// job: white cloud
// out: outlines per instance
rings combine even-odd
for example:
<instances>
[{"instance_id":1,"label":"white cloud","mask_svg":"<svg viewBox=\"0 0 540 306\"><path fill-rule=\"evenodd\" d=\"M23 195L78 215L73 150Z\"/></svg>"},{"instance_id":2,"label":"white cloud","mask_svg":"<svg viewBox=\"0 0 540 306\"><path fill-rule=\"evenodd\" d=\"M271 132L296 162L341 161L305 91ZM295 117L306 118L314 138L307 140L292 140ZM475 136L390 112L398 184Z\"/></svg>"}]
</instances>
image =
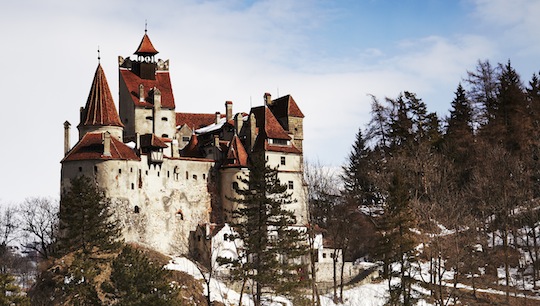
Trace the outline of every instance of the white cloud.
<instances>
[{"instance_id":1,"label":"white cloud","mask_svg":"<svg viewBox=\"0 0 540 306\"><path fill-rule=\"evenodd\" d=\"M63 135L62 123L66 120L77 126L79 108L85 104L97 62L97 45L101 50L101 60L116 102L118 89L117 55L128 56L134 52L143 35L144 19L148 20L149 36L160 53L157 57L171 59L171 76L178 111L195 112L223 111L225 100L233 100L235 111L247 111L251 105L261 105L264 91L275 95L292 94L305 115L305 145L307 158L337 165L343 162L359 127L363 127L369 120L370 102L369 94L394 97L403 90L413 91L426 101L431 110L442 112L449 107L455 88L467 69L472 69L477 60L501 55L499 37L488 33L455 33L418 38L404 37L401 42L389 42L386 47L350 45L346 38L322 50L313 49L313 36L330 23L336 21L336 10L319 6L319 1L251 1L232 0L224 1L166 0L149 3L140 1L95 1L87 2L26 0L3 5L0 15L0 24L5 34L0 54L3 61L0 83L4 96L4 111L0 112L0 127L5 142L0 157L5 162L0 180L0 200L11 201L34 195L58 195ZM523 7L508 23L499 25L517 39L522 36L517 31L524 28L540 46L534 32L538 27L538 6L522 0ZM478 28L496 23L506 9L501 1L471 1L477 13Z\"/></svg>"}]
</instances>

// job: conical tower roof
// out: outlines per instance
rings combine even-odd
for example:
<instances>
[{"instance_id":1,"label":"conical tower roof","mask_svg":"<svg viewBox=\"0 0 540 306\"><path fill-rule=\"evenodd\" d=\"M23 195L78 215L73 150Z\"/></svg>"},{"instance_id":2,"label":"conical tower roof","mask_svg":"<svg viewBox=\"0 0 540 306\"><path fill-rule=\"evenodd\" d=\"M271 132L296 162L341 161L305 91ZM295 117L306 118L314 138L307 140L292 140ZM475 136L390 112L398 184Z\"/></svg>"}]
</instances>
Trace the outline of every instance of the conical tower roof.
<instances>
[{"instance_id":1,"label":"conical tower roof","mask_svg":"<svg viewBox=\"0 0 540 306\"><path fill-rule=\"evenodd\" d=\"M101 65L98 64L85 108L81 117L81 125L86 126L116 126L123 127L114 103L108 84L107 80Z\"/></svg>"},{"instance_id":2,"label":"conical tower roof","mask_svg":"<svg viewBox=\"0 0 540 306\"><path fill-rule=\"evenodd\" d=\"M159 53L154 47L149 38L147 34L145 33L143 37L139 46L135 52L136 55L146 56L149 55L154 55L158 53Z\"/></svg>"}]
</instances>

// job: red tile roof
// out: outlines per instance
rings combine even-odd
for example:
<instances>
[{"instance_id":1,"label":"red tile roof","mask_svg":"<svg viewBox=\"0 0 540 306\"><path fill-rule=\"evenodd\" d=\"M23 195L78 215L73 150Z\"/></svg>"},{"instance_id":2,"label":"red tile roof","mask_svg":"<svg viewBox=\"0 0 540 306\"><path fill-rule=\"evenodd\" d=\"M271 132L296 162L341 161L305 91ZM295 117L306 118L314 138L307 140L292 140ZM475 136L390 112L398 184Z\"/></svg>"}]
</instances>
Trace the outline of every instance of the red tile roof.
<instances>
[{"instance_id":1,"label":"red tile roof","mask_svg":"<svg viewBox=\"0 0 540 306\"><path fill-rule=\"evenodd\" d=\"M140 160L133 150L123 143L115 138L111 136L110 156L103 156L104 145L103 144L103 133L87 133L64 158L61 162L83 160Z\"/></svg>"},{"instance_id":2,"label":"red tile roof","mask_svg":"<svg viewBox=\"0 0 540 306\"><path fill-rule=\"evenodd\" d=\"M87 101L81 119L81 124L85 126L118 126L123 127L114 103L105 74L100 64L98 64Z\"/></svg>"},{"instance_id":3,"label":"red tile roof","mask_svg":"<svg viewBox=\"0 0 540 306\"><path fill-rule=\"evenodd\" d=\"M168 147L162 139L154 134L145 134L140 136L141 146L142 147L165 148Z\"/></svg>"},{"instance_id":4,"label":"red tile roof","mask_svg":"<svg viewBox=\"0 0 540 306\"><path fill-rule=\"evenodd\" d=\"M201 113L176 113L176 126L181 126L185 124L190 128L194 130L197 129L208 126L209 125L215 123L215 114ZM221 118L225 117L225 114L220 114Z\"/></svg>"},{"instance_id":5,"label":"red tile roof","mask_svg":"<svg viewBox=\"0 0 540 306\"><path fill-rule=\"evenodd\" d=\"M264 131L265 135L269 138L290 140L291 139L287 132L283 128L277 120L273 114L268 108L264 106L257 107L253 108L252 107L252 111L255 115L256 121L256 125L259 129L259 131Z\"/></svg>"},{"instance_id":6,"label":"red tile roof","mask_svg":"<svg viewBox=\"0 0 540 306\"><path fill-rule=\"evenodd\" d=\"M158 53L159 53L154 47L149 38L147 34L145 33L143 37L139 46L135 52L135 54L144 56L147 55L154 55Z\"/></svg>"},{"instance_id":7,"label":"red tile roof","mask_svg":"<svg viewBox=\"0 0 540 306\"><path fill-rule=\"evenodd\" d=\"M275 115L275 116L279 118L287 116L291 116L295 117L304 118L304 114L303 114L294 100L291 95L287 95L274 100L272 106L269 107Z\"/></svg>"},{"instance_id":8,"label":"red tile roof","mask_svg":"<svg viewBox=\"0 0 540 306\"><path fill-rule=\"evenodd\" d=\"M143 97L146 99L141 102L139 96L139 85L143 84L145 92L145 95L154 87L158 88L161 93L161 108L174 109L175 105L169 72L161 71L156 72L156 80L142 79L130 70L126 69L120 69L120 77L124 82L128 90L131 94L132 99L135 106L152 108L153 104L149 102L148 96Z\"/></svg>"},{"instance_id":9,"label":"red tile roof","mask_svg":"<svg viewBox=\"0 0 540 306\"><path fill-rule=\"evenodd\" d=\"M247 167L248 161L248 154L241 142L240 138L235 134L230 142L229 146L224 164L225 167Z\"/></svg>"},{"instance_id":10,"label":"red tile roof","mask_svg":"<svg viewBox=\"0 0 540 306\"><path fill-rule=\"evenodd\" d=\"M190 140L188 144L181 151L182 158L183 157L202 158L203 156L199 149L198 142L199 144L197 135L193 134L195 135L192 135Z\"/></svg>"}]
</instances>

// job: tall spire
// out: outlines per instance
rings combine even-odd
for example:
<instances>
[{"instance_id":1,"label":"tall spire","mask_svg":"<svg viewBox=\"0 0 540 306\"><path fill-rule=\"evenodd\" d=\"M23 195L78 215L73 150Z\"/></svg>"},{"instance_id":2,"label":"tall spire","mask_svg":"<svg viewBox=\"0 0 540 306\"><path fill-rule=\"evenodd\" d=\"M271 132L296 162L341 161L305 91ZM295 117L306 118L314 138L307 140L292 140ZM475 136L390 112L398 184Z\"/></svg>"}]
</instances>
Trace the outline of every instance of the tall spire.
<instances>
[{"instance_id":1,"label":"tall spire","mask_svg":"<svg viewBox=\"0 0 540 306\"><path fill-rule=\"evenodd\" d=\"M81 125L86 126L116 126L123 127L114 103L108 84L107 80L101 65L98 64L88 98L86 105L81 115Z\"/></svg>"}]
</instances>

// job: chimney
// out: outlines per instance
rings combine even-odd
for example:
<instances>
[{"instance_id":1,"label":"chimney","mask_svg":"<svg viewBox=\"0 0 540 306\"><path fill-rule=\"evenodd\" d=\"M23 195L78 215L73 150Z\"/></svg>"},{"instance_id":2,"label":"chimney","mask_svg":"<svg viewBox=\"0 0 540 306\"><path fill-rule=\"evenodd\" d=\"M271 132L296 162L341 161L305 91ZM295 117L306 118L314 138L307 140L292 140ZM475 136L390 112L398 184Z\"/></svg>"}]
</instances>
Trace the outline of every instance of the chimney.
<instances>
[{"instance_id":1,"label":"chimney","mask_svg":"<svg viewBox=\"0 0 540 306\"><path fill-rule=\"evenodd\" d=\"M264 96L265 105L270 106L272 106L273 103L271 98L271 94L269 93L265 93Z\"/></svg>"},{"instance_id":2,"label":"chimney","mask_svg":"<svg viewBox=\"0 0 540 306\"><path fill-rule=\"evenodd\" d=\"M250 141L249 142L250 150L254 150L253 149L257 135L256 123L256 119L254 114L252 112L249 118L249 126L250 130L249 131L250 135L249 137Z\"/></svg>"},{"instance_id":3,"label":"chimney","mask_svg":"<svg viewBox=\"0 0 540 306\"><path fill-rule=\"evenodd\" d=\"M240 134L243 124L243 115L241 113L237 113L239 114L236 114L234 118L235 118L234 122L235 126L235 130L236 134Z\"/></svg>"},{"instance_id":4,"label":"chimney","mask_svg":"<svg viewBox=\"0 0 540 306\"><path fill-rule=\"evenodd\" d=\"M139 86L139 102L144 102L145 98L144 90L144 86L145 85L141 84Z\"/></svg>"},{"instance_id":5,"label":"chimney","mask_svg":"<svg viewBox=\"0 0 540 306\"><path fill-rule=\"evenodd\" d=\"M178 140L176 138L172 140L171 147L171 157L176 158L180 157L179 156Z\"/></svg>"},{"instance_id":6,"label":"chimney","mask_svg":"<svg viewBox=\"0 0 540 306\"><path fill-rule=\"evenodd\" d=\"M136 142L136 150L138 151L140 148L140 134L138 132L135 134L136 140L135 138Z\"/></svg>"},{"instance_id":7,"label":"chimney","mask_svg":"<svg viewBox=\"0 0 540 306\"><path fill-rule=\"evenodd\" d=\"M64 153L65 155L69 152L70 148L70 128L71 124L67 121L65 121L64 124Z\"/></svg>"},{"instance_id":8,"label":"chimney","mask_svg":"<svg viewBox=\"0 0 540 306\"><path fill-rule=\"evenodd\" d=\"M153 90L153 96L154 104L154 108L159 109L157 110L161 109L161 94L160 90L156 87L154 87Z\"/></svg>"},{"instance_id":9,"label":"chimney","mask_svg":"<svg viewBox=\"0 0 540 306\"><path fill-rule=\"evenodd\" d=\"M215 124L217 125L219 123L221 116L220 112L216 112L215 115Z\"/></svg>"},{"instance_id":10,"label":"chimney","mask_svg":"<svg viewBox=\"0 0 540 306\"><path fill-rule=\"evenodd\" d=\"M225 102L226 114L226 120L227 122L231 120L232 118L232 112L233 102L231 101L227 101Z\"/></svg>"},{"instance_id":11,"label":"chimney","mask_svg":"<svg viewBox=\"0 0 540 306\"><path fill-rule=\"evenodd\" d=\"M219 135L214 135L214 160L217 161L219 160L220 154L219 156L220 151L220 147L219 140L220 142Z\"/></svg>"},{"instance_id":12,"label":"chimney","mask_svg":"<svg viewBox=\"0 0 540 306\"><path fill-rule=\"evenodd\" d=\"M111 136L110 132L107 132L103 133L103 143L104 145L103 156L111 156L110 145L111 147Z\"/></svg>"}]
</instances>

